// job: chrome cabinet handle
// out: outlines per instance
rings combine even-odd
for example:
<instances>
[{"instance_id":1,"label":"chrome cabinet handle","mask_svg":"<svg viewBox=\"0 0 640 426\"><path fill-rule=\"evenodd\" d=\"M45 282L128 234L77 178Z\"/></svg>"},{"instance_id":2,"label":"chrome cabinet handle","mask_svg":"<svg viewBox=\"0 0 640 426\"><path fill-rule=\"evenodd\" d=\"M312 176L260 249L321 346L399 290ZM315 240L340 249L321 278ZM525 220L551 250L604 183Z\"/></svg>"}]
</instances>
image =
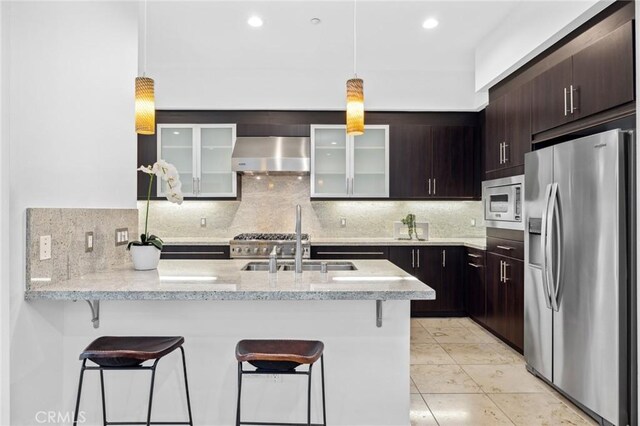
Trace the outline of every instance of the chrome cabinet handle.
<instances>
[{"instance_id":1,"label":"chrome cabinet handle","mask_svg":"<svg viewBox=\"0 0 640 426\"><path fill-rule=\"evenodd\" d=\"M503 271L504 269L503 276L503 283L505 283L506 284L509 279L508 280L507 273L507 268L509 265L505 260L503 263Z\"/></svg>"},{"instance_id":2,"label":"chrome cabinet handle","mask_svg":"<svg viewBox=\"0 0 640 426\"><path fill-rule=\"evenodd\" d=\"M578 110L578 107L574 108L574 91L575 93L576 89L574 89L573 85L570 85L570 113L573 114L574 112L574 111Z\"/></svg>"},{"instance_id":3,"label":"chrome cabinet handle","mask_svg":"<svg viewBox=\"0 0 640 426\"><path fill-rule=\"evenodd\" d=\"M197 178L198 194L202 193L201 192L201 179L199 178Z\"/></svg>"},{"instance_id":4,"label":"chrome cabinet handle","mask_svg":"<svg viewBox=\"0 0 640 426\"><path fill-rule=\"evenodd\" d=\"M501 259L500 264L500 280L498 280L502 283L504 282L503 279L504 275L503 274L503 262Z\"/></svg>"},{"instance_id":5,"label":"chrome cabinet handle","mask_svg":"<svg viewBox=\"0 0 640 426\"><path fill-rule=\"evenodd\" d=\"M563 88L564 92L563 99L564 97L564 114L565 118L568 114L567 107L567 87Z\"/></svg>"},{"instance_id":6,"label":"chrome cabinet handle","mask_svg":"<svg viewBox=\"0 0 640 426\"><path fill-rule=\"evenodd\" d=\"M468 256L474 258L480 258L481 256L476 254L468 253Z\"/></svg>"},{"instance_id":7,"label":"chrome cabinet handle","mask_svg":"<svg viewBox=\"0 0 640 426\"><path fill-rule=\"evenodd\" d=\"M479 265L469 262L468 265L473 267L476 268L482 268L482 265Z\"/></svg>"},{"instance_id":8,"label":"chrome cabinet handle","mask_svg":"<svg viewBox=\"0 0 640 426\"><path fill-rule=\"evenodd\" d=\"M420 268L420 249L417 249L417 257L416 255L417 261L417 268Z\"/></svg>"},{"instance_id":9,"label":"chrome cabinet handle","mask_svg":"<svg viewBox=\"0 0 640 426\"><path fill-rule=\"evenodd\" d=\"M412 262L412 268L415 268L415 250L413 249L411 250Z\"/></svg>"},{"instance_id":10,"label":"chrome cabinet handle","mask_svg":"<svg viewBox=\"0 0 640 426\"><path fill-rule=\"evenodd\" d=\"M431 178L429 178L428 181L428 194L431 195Z\"/></svg>"},{"instance_id":11,"label":"chrome cabinet handle","mask_svg":"<svg viewBox=\"0 0 640 426\"><path fill-rule=\"evenodd\" d=\"M444 250L442 250L442 266L443 268L446 267L446 251Z\"/></svg>"},{"instance_id":12,"label":"chrome cabinet handle","mask_svg":"<svg viewBox=\"0 0 640 426\"><path fill-rule=\"evenodd\" d=\"M515 249L512 247L500 245L497 245L499 246L495 246L500 249L510 251Z\"/></svg>"},{"instance_id":13,"label":"chrome cabinet handle","mask_svg":"<svg viewBox=\"0 0 640 426\"><path fill-rule=\"evenodd\" d=\"M502 164L503 162L503 143L501 142L499 146L500 146L499 151L499 164Z\"/></svg>"},{"instance_id":14,"label":"chrome cabinet handle","mask_svg":"<svg viewBox=\"0 0 640 426\"><path fill-rule=\"evenodd\" d=\"M192 180L192 191L195 196L197 194L197 190L196 177L193 177Z\"/></svg>"},{"instance_id":15,"label":"chrome cabinet handle","mask_svg":"<svg viewBox=\"0 0 640 426\"><path fill-rule=\"evenodd\" d=\"M436 195L437 191L436 190L436 178L433 178L433 195Z\"/></svg>"},{"instance_id":16,"label":"chrome cabinet handle","mask_svg":"<svg viewBox=\"0 0 640 426\"><path fill-rule=\"evenodd\" d=\"M508 162L507 157L507 147L510 145L505 142L503 142L504 147L503 150L503 164L506 164Z\"/></svg>"}]
</instances>

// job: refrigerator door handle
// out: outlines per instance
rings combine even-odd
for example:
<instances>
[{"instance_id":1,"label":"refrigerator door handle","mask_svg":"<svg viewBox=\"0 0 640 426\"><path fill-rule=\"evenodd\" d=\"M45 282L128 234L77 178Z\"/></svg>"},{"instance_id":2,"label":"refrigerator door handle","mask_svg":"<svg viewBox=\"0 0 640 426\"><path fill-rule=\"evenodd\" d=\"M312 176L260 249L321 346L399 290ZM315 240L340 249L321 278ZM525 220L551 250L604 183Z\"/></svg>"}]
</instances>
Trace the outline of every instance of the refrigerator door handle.
<instances>
[{"instance_id":1,"label":"refrigerator door handle","mask_svg":"<svg viewBox=\"0 0 640 426\"><path fill-rule=\"evenodd\" d=\"M562 262L563 242L562 237L563 233L562 226L562 215L558 192L558 184L554 182L555 188L552 192L552 206L550 206L550 211L552 215L551 221L553 224L553 228L551 234L556 236L558 242L557 251L554 255L556 264L556 275L553 277L553 270L551 270L553 288L552 303L555 307L555 311L559 311L559 297L561 273L563 265Z\"/></svg>"},{"instance_id":2,"label":"refrigerator door handle","mask_svg":"<svg viewBox=\"0 0 640 426\"><path fill-rule=\"evenodd\" d=\"M555 218L558 184L556 183L552 183L548 204L546 219L547 221L546 232L546 250L544 254L546 267L544 273L547 283L548 293L551 300L551 307L556 313L559 309L557 301L557 297L558 291L556 287L555 277L553 272L555 263L556 271L560 265L553 261L554 257L552 239L556 229L554 226L555 222Z\"/></svg>"},{"instance_id":3,"label":"refrigerator door handle","mask_svg":"<svg viewBox=\"0 0 640 426\"><path fill-rule=\"evenodd\" d=\"M541 267L542 285L545 297L545 303L548 309L552 309L550 290L548 283L547 266L547 240L548 228L547 230L548 220L547 222L549 207L552 184L548 184L545 193L545 206L542 213L541 228L541 246L542 262Z\"/></svg>"}]
</instances>

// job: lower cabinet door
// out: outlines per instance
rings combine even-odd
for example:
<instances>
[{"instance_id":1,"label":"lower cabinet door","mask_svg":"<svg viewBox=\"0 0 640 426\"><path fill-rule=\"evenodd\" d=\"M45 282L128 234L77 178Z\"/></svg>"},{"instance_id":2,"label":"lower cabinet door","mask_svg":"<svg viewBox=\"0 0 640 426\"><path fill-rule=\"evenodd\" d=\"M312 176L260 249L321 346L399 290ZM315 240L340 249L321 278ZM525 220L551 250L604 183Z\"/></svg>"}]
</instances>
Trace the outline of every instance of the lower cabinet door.
<instances>
[{"instance_id":1,"label":"lower cabinet door","mask_svg":"<svg viewBox=\"0 0 640 426\"><path fill-rule=\"evenodd\" d=\"M463 284L464 278L464 271L463 262L465 254L464 248L455 246L441 247L442 265L442 291L443 295L438 306L438 310L453 315L464 315L464 288Z\"/></svg>"},{"instance_id":2,"label":"lower cabinet door","mask_svg":"<svg viewBox=\"0 0 640 426\"><path fill-rule=\"evenodd\" d=\"M523 280L524 274L524 262L506 257L503 261L505 262L504 270L506 281L504 285L506 298L505 317L506 321L505 338L521 351L523 350L524 316L524 284Z\"/></svg>"},{"instance_id":3,"label":"lower cabinet door","mask_svg":"<svg viewBox=\"0 0 640 426\"><path fill-rule=\"evenodd\" d=\"M486 272L486 289L487 293L486 300L486 325L501 336L505 336L506 327L505 324L505 301L506 303L504 285L502 282L502 265L503 257L489 252L486 259L487 274Z\"/></svg>"},{"instance_id":4,"label":"lower cabinet door","mask_svg":"<svg viewBox=\"0 0 640 426\"><path fill-rule=\"evenodd\" d=\"M416 277L421 281L436 291L436 300L428 300L412 301L412 316L430 316L437 315L448 302L445 301L447 297L443 282L443 270L441 257L442 247L424 246L416 247Z\"/></svg>"},{"instance_id":5,"label":"lower cabinet door","mask_svg":"<svg viewBox=\"0 0 640 426\"><path fill-rule=\"evenodd\" d=\"M484 253L479 251L469 251L467 259L465 283L466 289L466 308L470 317L484 325L486 322L486 300L485 257Z\"/></svg>"}]
</instances>

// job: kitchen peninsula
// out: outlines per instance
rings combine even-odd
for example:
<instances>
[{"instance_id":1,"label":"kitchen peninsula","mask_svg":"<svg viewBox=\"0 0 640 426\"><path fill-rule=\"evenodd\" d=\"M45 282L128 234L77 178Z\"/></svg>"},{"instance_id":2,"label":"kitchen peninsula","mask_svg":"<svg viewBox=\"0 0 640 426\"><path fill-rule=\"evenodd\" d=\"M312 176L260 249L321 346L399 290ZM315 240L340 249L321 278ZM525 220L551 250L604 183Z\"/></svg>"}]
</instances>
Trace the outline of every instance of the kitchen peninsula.
<instances>
[{"instance_id":1,"label":"kitchen peninsula","mask_svg":"<svg viewBox=\"0 0 640 426\"><path fill-rule=\"evenodd\" d=\"M282 261L277 275L266 271L242 270L251 260L162 260L157 271L134 271L130 264L57 282L32 280L24 296L34 303L82 300L102 302L99 334L117 334L124 324L135 324L135 333L158 333L185 335L187 356L192 370L189 378L195 415L194 422L198 424L232 424L235 413L235 362L233 351L238 340L245 338L302 338L323 340L326 346L327 415L331 425L405 425L409 423L409 365L410 299L436 299L435 291L386 260L356 260L336 263L328 262L329 272L306 271L301 274L281 270L289 263ZM276 421L300 421L305 412L305 382L284 376L259 384L246 386L246 416ZM90 329L90 311L85 304L72 304L77 330ZM179 402L169 401L164 408L170 415L183 409ZM348 265L356 270L331 271L331 265ZM99 415L98 409L89 411L88 416ZM78 365L70 364L69 370L73 372Z\"/></svg>"}]
</instances>

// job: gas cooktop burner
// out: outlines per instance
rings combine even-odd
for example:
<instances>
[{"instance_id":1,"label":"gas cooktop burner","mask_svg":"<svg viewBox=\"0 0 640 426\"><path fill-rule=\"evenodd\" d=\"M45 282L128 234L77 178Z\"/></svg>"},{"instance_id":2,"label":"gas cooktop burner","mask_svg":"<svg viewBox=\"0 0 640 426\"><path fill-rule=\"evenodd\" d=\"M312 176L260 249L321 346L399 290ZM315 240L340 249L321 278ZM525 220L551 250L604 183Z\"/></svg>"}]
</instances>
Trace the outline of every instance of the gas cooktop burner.
<instances>
[{"instance_id":1,"label":"gas cooktop burner","mask_svg":"<svg viewBox=\"0 0 640 426\"><path fill-rule=\"evenodd\" d=\"M243 233L235 236L232 240L249 241L293 241L297 238L295 233ZM301 234L301 240L309 240L309 234Z\"/></svg>"}]
</instances>

